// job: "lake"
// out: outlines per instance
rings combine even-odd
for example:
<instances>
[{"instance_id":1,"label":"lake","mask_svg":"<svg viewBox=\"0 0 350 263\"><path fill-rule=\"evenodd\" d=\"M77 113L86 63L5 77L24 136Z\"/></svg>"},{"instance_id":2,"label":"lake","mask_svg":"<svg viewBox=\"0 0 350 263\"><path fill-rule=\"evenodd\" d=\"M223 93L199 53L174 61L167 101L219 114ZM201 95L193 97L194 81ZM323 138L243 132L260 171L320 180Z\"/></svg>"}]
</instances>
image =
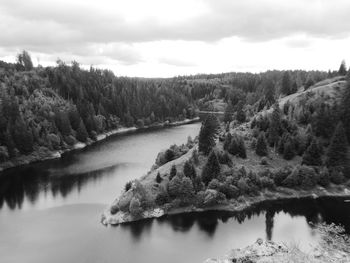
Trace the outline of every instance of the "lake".
<instances>
[{"instance_id":1,"label":"lake","mask_svg":"<svg viewBox=\"0 0 350 263\"><path fill-rule=\"evenodd\" d=\"M200 123L116 136L91 146L81 151L68 153L61 159L47 161L5 171L0 177L0 262L4 263L11 262L42 263L53 262L111 262L132 263L145 262L168 263L177 262L190 263L201 262L210 257L219 257L225 254L232 248L242 247L254 243L258 237L293 243L306 250L317 241L317 236L308 222L331 222L343 224L350 232L350 204L339 198L312 200L294 200L262 204L242 213L224 213L210 212L171 216L113 227L105 227L100 222L101 212L119 195L127 181L140 177L150 169L159 151L168 147L174 143L178 144L185 143L189 135L193 138L199 133Z\"/></svg>"}]
</instances>

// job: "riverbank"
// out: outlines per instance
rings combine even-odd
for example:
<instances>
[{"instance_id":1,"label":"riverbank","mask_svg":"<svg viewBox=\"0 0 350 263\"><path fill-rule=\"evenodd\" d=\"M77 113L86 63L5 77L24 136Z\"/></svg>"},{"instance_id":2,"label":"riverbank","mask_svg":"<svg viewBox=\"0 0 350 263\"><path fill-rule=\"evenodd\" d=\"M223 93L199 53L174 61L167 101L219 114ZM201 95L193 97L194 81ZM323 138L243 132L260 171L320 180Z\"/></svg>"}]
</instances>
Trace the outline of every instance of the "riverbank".
<instances>
[{"instance_id":1,"label":"riverbank","mask_svg":"<svg viewBox=\"0 0 350 263\"><path fill-rule=\"evenodd\" d=\"M39 148L27 155L22 155L15 158L9 161L4 162L0 164L0 173L5 170L37 162L48 160L61 158L64 154L69 152L83 149L93 144L104 140L112 136L133 133L133 132L172 127L194 123L200 121L199 117L191 119L186 119L181 121L158 123L149 126L139 127L123 127L116 129L97 135L96 140L89 140L88 142L84 143L79 142L68 148L63 150L51 151L46 148Z\"/></svg>"},{"instance_id":2,"label":"riverbank","mask_svg":"<svg viewBox=\"0 0 350 263\"><path fill-rule=\"evenodd\" d=\"M202 208L194 207L193 205L184 207L180 207L167 209L163 207L160 207L144 211L141 217L134 218L130 213L119 211L115 214L112 214L110 208L106 209L101 216L101 222L105 225L115 225L137 221L146 219L157 218L168 215L172 215L179 214L197 212L213 211L230 212L242 212L260 204L267 202L281 201L286 200L311 198L315 199L323 197L333 197L350 198L350 187L342 185L331 185L326 188L318 186L317 188L310 190L299 190L281 187L277 187L275 191L267 190L262 191L258 196L247 196L241 197L236 200L230 200L227 202L208 207Z\"/></svg>"}]
</instances>

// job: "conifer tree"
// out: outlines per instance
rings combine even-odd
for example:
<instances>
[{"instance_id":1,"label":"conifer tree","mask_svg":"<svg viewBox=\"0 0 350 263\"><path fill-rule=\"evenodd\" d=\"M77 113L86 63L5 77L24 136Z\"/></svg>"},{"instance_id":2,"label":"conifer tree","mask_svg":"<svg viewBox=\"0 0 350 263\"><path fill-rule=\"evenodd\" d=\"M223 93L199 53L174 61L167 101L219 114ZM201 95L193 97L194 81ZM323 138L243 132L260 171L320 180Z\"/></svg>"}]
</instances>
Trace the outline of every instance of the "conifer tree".
<instances>
[{"instance_id":1,"label":"conifer tree","mask_svg":"<svg viewBox=\"0 0 350 263\"><path fill-rule=\"evenodd\" d=\"M14 127L12 131L14 141L16 145L16 146L20 152L25 154L29 153L33 151L33 137L31 131L29 131L26 124L23 120L24 119L17 119L15 123Z\"/></svg>"},{"instance_id":2,"label":"conifer tree","mask_svg":"<svg viewBox=\"0 0 350 263\"><path fill-rule=\"evenodd\" d=\"M261 132L258 137L257 141L256 150L256 154L260 156L267 156L268 154L267 142L266 141L265 134L262 132Z\"/></svg>"},{"instance_id":3,"label":"conifer tree","mask_svg":"<svg viewBox=\"0 0 350 263\"><path fill-rule=\"evenodd\" d=\"M184 165L183 172L185 176L193 180L195 178L196 174L195 168L194 167L191 162L187 161L186 161Z\"/></svg>"},{"instance_id":4,"label":"conifer tree","mask_svg":"<svg viewBox=\"0 0 350 263\"><path fill-rule=\"evenodd\" d=\"M218 131L219 126L217 118L213 115L208 115L208 116L202 124L199 135L199 151L205 153L203 154L207 155L215 145L215 141Z\"/></svg>"},{"instance_id":5,"label":"conifer tree","mask_svg":"<svg viewBox=\"0 0 350 263\"><path fill-rule=\"evenodd\" d=\"M295 157L296 153L295 147L294 143L291 138L289 138L284 145L283 156L284 159L289 160L293 159Z\"/></svg>"},{"instance_id":6,"label":"conifer tree","mask_svg":"<svg viewBox=\"0 0 350 263\"><path fill-rule=\"evenodd\" d=\"M346 64L344 60L341 62L340 68L339 66L338 74L342 76L345 76L347 73Z\"/></svg>"},{"instance_id":7,"label":"conifer tree","mask_svg":"<svg viewBox=\"0 0 350 263\"><path fill-rule=\"evenodd\" d=\"M233 107L231 101L229 101L227 107L225 108L224 117L224 122L228 122L230 123L233 119L233 110L234 112Z\"/></svg>"},{"instance_id":8,"label":"conifer tree","mask_svg":"<svg viewBox=\"0 0 350 263\"><path fill-rule=\"evenodd\" d=\"M202 181L206 184L204 185L208 185L211 180L215 178L217 178L220 173L220 166L218 158L214 150L212 150L209 155L208 159L202 171L201 178L202 176Z\"/></svg>"},{"instance_id":9,"label":"conifer tree","mask_svg":"<svg viewBox=\"0 0 350 263\"><path fill-rule=\"evenodd\" d=\"M283 75L282 80L282 82L281 93L285 95L289 95L291 94L292 86L290 74L287 70Z\"/></svg>"},{"instance_id":10,"label":"conifer tree","mask_svg":"<svg viewBox=\"0 0 350 263\"><path fill-rule=\"evenodd\" d=\"M174 165L172 165L170 172L169 180L173 180L171 179L176 176L177 172L176 166Z\"/></svg>"},{"instance_id":11,"label":"conifer tree","mask_svg":"<svg viewBox=\"0 0 350 263\"><path fill-rule=\"evenodd\" d=\"M350 141L350 79L348 79L346 88L341 105L341 119L343 123L346 134L349 143Z\"/></svg>"},{"instance_id":12,"label":"conifer tree","mask_svg":"<svg viewBox=\"0 0 350 263\"><path fill-rule=\"evenodd\" d=\"M232 137L231 133L227 133L225 137L224 144L223 146L224 150L228 150L230 146L232 138Z\"/></svg>"},{"instance_id":13,"label":"conifer tree","mask_svg":"<svg viewBox=\"0 0 350 263\"><path fill-rule=\"evenodd\" d=\"M161 183L162 179L162 178L159 172L158 172L156 177L156 181L157 183Z\"/></svg>"},{"instance_id":14,"label":"conifer tree","mask_svg":"<svg viewBox=\"0 0 350 263\"><path fill-rule=\"evenodd\" d=\"M347 164L347 157L348 151L347 147L348 145L346 136L344 128L342 122L339 122L335 130L330 143L327 154L327 165L330 166L343 166Z\"/></svg>"},{"instance_id":15,"label":"conifer tree","mask_svg":"<svg viewBox=\"0 0 350 263\"><path fill-rule=\"evenodd\" d=\"M270 123L268 131L268 138L270 146L274 147L278 144L281 127L281 111L278 105L279 104L275 104L273 110L270 120Z\"/></svg>"},{"instance_id":16,"label":"conifer tree","mask_svg":"<svg viewBox=\"0 0 350 263\"><path fill-rule=\"evenodd\" d=\"M242 123L246 121L246 115L243 109L244 105L242 101L240 101L237 106L237 111L236 118L238 122Z\"/></svg>"},{"instance_id":17,"label":"conifer tree","mask_svg":"<svg viewBox=\"0 0 350 263\"><path fill-rule=\"evenodd\" d=\"M306 150L303 155L302 164L309 165L313 165L317 166L322 165L322 158L321 160L322 155L322 151L316 139L314 138L309 146Z\"/></svg>"},{"instance_id":18,"label":"conifer tree","mask_svg":"<svg viewBox=\"0 0 350 263\"><path fill-rule=\"evenodd\" d=\"M87 132L84 124L82 120L80 120L80 122L79 127L78 127L76 136L77 140L78 140L82 142L86 142L88 137L88 133Z\"/></svg>"}]
</instances>

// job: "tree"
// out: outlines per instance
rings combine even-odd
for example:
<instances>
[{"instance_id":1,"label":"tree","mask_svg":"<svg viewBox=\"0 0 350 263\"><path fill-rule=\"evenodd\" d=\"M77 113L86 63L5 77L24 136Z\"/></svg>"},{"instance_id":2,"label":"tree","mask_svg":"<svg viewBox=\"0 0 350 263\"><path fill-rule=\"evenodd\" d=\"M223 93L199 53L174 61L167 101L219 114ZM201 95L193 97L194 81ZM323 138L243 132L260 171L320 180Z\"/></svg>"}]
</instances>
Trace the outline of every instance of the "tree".
<instances>
[{"instance_id":1,"label":"tree","mask_svg":"<svg viewBox=\"0 0 350 263\"><path fill-rule=\"evenodd\" d=\"M267 142L266 141L265 134L262 132L261 132L258 137L256 148L256 154L260 156L267 156L268 154Z\"/></svg>"},{"instance_id":2,"label":"tree","mask_svg":"<svg viewBox=\"0 0 350 263\"><path fill-rule=\"evenodd\" d=\"M335 130L330 143L327 154L327 165L330 166L343 166L347 164L348 144L344 128L342 122L339 122Z\"/></svg>"},{"instance_id":3,"label":"tree","mask_svg":"<svg viewBox=\"0 0 350 263\"><path fill-rule=\"evenodd\" d=\"M220 173L220 166L218 158L214 150L212 150L209 155L208 159L202 171L201 178L202 176L202 181L206 184L204 185L208 185L210 181L214 178L217 178Z\"/></svg>"},{"instance_id":4,"label":"tree","mask_svg":"<svg viewBox=\"0 0 350 263\"><path fill-rule=\"evenodd\" d=\"M242 101L240 101L237 106L238 110L237 108L237 113L236 118L238 122L242 123L246 121L246 115L243 109L244 106Z\"/></svg>"},{"instance_id":5,"label":"tree","mask_svg":"<svg viewBox=\"0 0 350 263\"><path fill-rule=\"evenodd\" d=\"M314 79L310 76L309 75L304 85L304 89L306 90L308 89L315 84L315 83Z\"/></svg>"},{"instance_id":6,"label":"tree","mask_svg":"<svg viewBox=\"0 0 350 263\"><path fill-rule=\"evenodd\" d=\"M345 76L347 74L347 70L345 61L343 60L341 63L340 68L339 66L338 74L342 76Z\"/></svg>"},{"instance_id":7,"label":"tree","mask_svg":"<svg viewBox=\"0 0 350 263\"><path fill-rule=\"evenodd\" d=\"M284 159L289 160L293 159L294 158L296 154L295 145L291 138L288 138L284 145L283 156Z\"/></svg>"},{"instance_id":8,"label":"tree","mask_svg":"<svg viewBox=\"0 0 350 263\"><path fill-rule=\"evenodd\" d=\"M142 209L140 200L137 198L133 197L130 203L129 210L129 211L133 217L138 217L142 215L143 209Z\"/></svg>"},{"instance_id":9,"label":"tree","mask_svg":"<svg viewBox=\"0 0 350 263\"><path fill-rule=\"evenodd\" d=\"M233 110L234 112L233 107L231 101L229 101L227 107L225 108L224 117L224 122L226 122L230 123L233 119Z\"/></svg>"},{"instance_id":10,"label":"tree","mask_svg":"<svg viewBox=\"0 0 350 263\"><path fill-rule=\"evenodd\" d=\"M80 125L81 119L78 111L76 107L75 106L70 108L68 114L70 123L72 128L76 131L77 131Z\"/></svg>"},{"instance_id":11,"label":"tree","mask_svg":"<svg viewBox=\"0 0 350 263\"><path fill-rule=\"evenodd\" d=\"M346 88L341 105L341 119L343 123L346 134L349 143L350 141L350 106L349 108L350 102L350 79L348 79Z\"/></svg>"},{"instance_id":12,"label":"tree","mask_svg":"<svg viewBox=\"0 0 350 263\"><path fill-rule=\"evenodd\" d=\"M236 134L232 137L231 142L227 150L229 150L227 151L233 155L237 155L242 158L246 158L246 149L244 141L242 137Z\"/></svg>"},{"instance_id":13,"label":"tree","mask_svg":"<svg viewBox=\"0 0 350 263\"><path fill-rule=\"evenodd\" d=\"M205 153L203 154L207 155L215 145L215 141L218 131L219 126L217 118L213 115L208 115L208 116L202 124L199 135L199 151Z\"/></svg>"},{"instance_id":14,"label":"tree","mask_svg":"<svg viewBox=\"0 0 350 263\"><path fill-rule=\"evenodd\" d=\"M156 177L156 181L157 183L161 183L162 179L162 178L159 172L158 172Z\"/></svg>"},{"instance_id":15,"label":"tree","mask_svg":"<svg viewBox=\"0 0 350 263\"><path fill-rule=\"evenodd\" d=\"M196 177L196 173L195 169L193 165L190 161L186 161L184 165L183 171L184 175L192 180Z\"/></svg>"},{"instance_id":16,"label":"tree","mask_svg":"<svg viewBox=\"0 0 350 263\"><path fill-rule=\"evenodd\" d=\"M24 119L17 119L14 125L14 127L12 131L14 141L16 145L20 152L25 154L29 153L33 151L33 137L31 132L28 128L26 124L23 120Z\"/></svg>"},{"instance_id":17,"label":"tree","mask_svg":"<svg viewBox=\"0 0 350 263\"><path fill-rule=\"evenodd\" d=\"M18 54L17 57L17 64L24 70L28 71L33 69L33 64L31 58L31 57L27 51L23 50L22 53Z\"/></svg>"},{"instance_id":18,"label":"tree","mask_svg":"<svg viewBox=\"0 0 350 263\"><path fill-rule=\"evenodd\" d=\"M88 137L88 133L87 132L84 124L82 120L80 120L80 122L79 127L78 127L76 136L77 140L78 140L82 142L86 142Z\"/></svg>"},{"instance_id":19,"label":"tree","mask_svg":"<svg viewBox=\"0 0 350 263\"><path fill-rule=\"evenodd\" d=\"M268 138L270 146L274 147L277 146L281 129L281 111L278 104L275 104L271 115L269 127L268 132Z\"/></svg>"},{"instance_id":20,"label":"tree","mask_svg":"<svg viewBox=\"0 0 350 263\"><path fill-rule=\"evenodd\" d=\"M176 176L177 172L176 166L174 165L173 164L170 171L170 175L169 180L173 180L171 179Z\"/></svg>"},{"instance_id":21,"label":"tree","mask_svg":"<svg viewBox=\"0 0 350 263\"><path fill-rule=\"evenodd\" d=\"M309 165L315 165L317 166L322 165L322 158L321 160L322 155L322 151L316 139L314 138L309 146L306 150L303 155L302 164Z\"/></svg>"},{"instance_id":22,"label":"tree","mask_svg":"<svg viewBox=\"0 0 350 263\"><path fill-rule=\"evenodd\" d=\"M292 88L292 84L290 74L287 70L286 72L284 72L282 79L281 93L285 95L290 95L291 93Z\"/></svg>"}]
</instances>

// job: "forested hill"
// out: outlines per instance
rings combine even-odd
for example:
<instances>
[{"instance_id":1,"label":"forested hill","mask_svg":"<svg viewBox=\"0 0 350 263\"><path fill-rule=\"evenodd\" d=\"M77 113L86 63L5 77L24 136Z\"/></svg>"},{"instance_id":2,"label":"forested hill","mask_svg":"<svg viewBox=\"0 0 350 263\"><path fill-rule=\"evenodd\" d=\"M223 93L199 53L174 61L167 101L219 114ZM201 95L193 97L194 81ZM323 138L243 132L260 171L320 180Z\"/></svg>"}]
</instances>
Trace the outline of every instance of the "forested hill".
<instances>
[{"instance_id":1,"label":"forested hill","mask_svg":"<svg viewBox=\"0 0 350 263\"><path fill-rule=\"evenodd\" d=\"M267 105L272 105L277 97L291 94L297 91L297 88L304 85L306 88L316 82L338 73L337 72L303 71L270 71L258 74L246 73L229 73L213 75L207 75L185 76L165 79L153 79L117 77L110 71L97 69L92 67L88 70L83 70L76 61L68 65L59 60L55 67L34 67L29 54L24 51L17 56L17 63L8 63L0 61L0 164L19 157L37 152L44 153L71 148L75 143L95 140L97 135L115 128L135 126L141 127L146 126L159 122L180 120L194 117L197 109L206 107L211 100L218 99L229 105L232 111L239 109L241 105L251 105L255 110L259 111Z\"/></svg>"}]
</instances>

